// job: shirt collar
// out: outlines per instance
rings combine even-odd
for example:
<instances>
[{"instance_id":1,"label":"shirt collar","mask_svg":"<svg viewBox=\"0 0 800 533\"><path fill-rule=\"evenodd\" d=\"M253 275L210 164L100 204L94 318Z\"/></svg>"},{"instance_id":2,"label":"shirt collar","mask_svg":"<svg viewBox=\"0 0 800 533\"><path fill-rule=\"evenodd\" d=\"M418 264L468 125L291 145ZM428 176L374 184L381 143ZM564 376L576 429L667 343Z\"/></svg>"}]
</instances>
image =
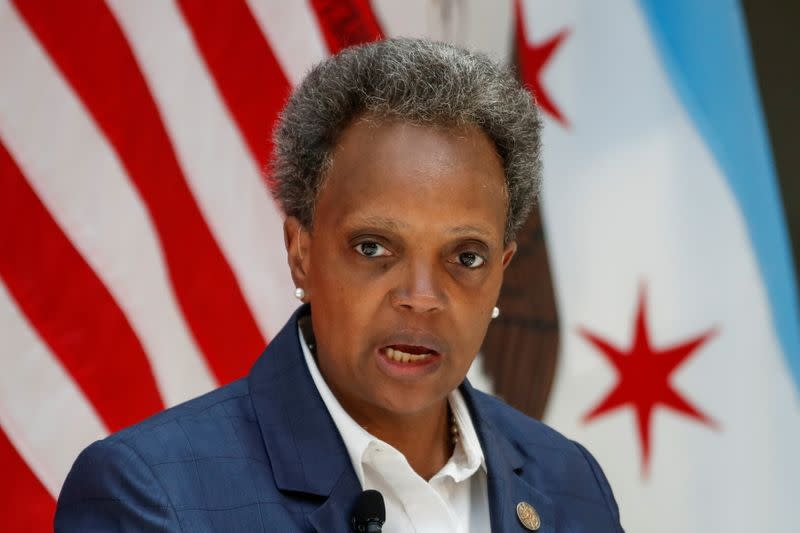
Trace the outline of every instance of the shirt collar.
<instances>
[{"instance_id":1,"label":"shirt collar","mask_svg":"<svg viewBox=\"0 0 800 533\"><path fill-rule=\"evenodd\" d=\"M315 385L337 428L341 435L356 474L362 486L364 485L364 472L363 463L365 453L372 444L390 446L368 432L356 422L344 409L333 394L320 372L300 327L297 328L304 358ZM451 457L442 469L436 476L450 475L456 483L473 475L479 467L486 471L486 465L484 455L466 403L460 391L456 389L450 393L448 399L459 433L459 440Z\"/></svg>"}]
</instances>

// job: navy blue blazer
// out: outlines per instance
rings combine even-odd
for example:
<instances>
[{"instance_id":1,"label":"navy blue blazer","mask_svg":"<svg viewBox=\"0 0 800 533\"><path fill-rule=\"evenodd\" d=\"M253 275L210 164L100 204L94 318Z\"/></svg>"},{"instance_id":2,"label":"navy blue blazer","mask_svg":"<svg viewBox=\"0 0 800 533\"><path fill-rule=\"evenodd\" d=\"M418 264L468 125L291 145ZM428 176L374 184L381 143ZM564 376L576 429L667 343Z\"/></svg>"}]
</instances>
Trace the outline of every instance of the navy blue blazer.
<instances>
[{"instance_id":1,"label":"navy blue blazer","mask_svg":"<svg viewBox=\"0 0 800 533\"><path fill-rule=\"evenodd\" d=\"M247 377L161 413L91 445L76 459L59 496L55 520L55 531L282 531L349 532L351 507L362 490L343 442L313 382L299 344L297 322L302 306L265 350ZM494 532L526 531L516 515L517 502L529 502L541 517L540 533L621 533L618 507L599 465L582 446L569 440L547 426L524 415L495 398L475 390L466 381L460 386L471 413L486 458L491 525Z\"/></svg>"}]
</instances>

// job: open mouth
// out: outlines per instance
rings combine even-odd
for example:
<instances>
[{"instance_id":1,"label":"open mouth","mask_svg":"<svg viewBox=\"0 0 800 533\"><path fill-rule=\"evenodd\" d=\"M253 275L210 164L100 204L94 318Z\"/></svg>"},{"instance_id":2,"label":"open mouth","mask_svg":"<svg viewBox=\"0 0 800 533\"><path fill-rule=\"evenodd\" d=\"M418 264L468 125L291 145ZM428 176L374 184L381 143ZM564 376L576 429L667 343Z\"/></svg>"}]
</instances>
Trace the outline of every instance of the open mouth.
<instances>
[{"instance_id":1,"label":"open mouth","mask_svg":"<svg viewBox=\"0 0 800 533\"><path fill-rule=\"evenodd\" d=\"M423 346L405 345L392 345L385 347L382 351L386 357L394 362L401 363L421 363L429 360L439 354L435 351Z\"/></svg>"}]
</instances>

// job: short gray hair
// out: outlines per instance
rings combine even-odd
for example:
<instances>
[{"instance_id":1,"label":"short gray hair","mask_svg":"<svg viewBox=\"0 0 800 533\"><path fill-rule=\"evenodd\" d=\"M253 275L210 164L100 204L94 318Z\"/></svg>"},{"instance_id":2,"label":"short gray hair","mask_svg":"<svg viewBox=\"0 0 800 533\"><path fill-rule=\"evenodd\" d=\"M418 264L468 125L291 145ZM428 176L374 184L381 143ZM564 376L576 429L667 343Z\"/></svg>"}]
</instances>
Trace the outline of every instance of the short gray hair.
<instances>
[{"instance_id":1,"label":"short gray hair","mask_svg":"<svg viewBox=\"0 0 800 533\"><path fill-rule=\"evenodd\" d=\"M382 118L403 120L414 124L453 127L477 124L493 142L503 162L508 196L508 207L504 237L506 242L513 240L517 231L525 221L537 197L541 180L540 139L541 119L531 96L518 82L511 71L482 54L468 51L449 44L416 39L390 39L348 48L316 65L292 94L280 117L274 132L274 147L271 165L272 191L287 216L295 216L307 229L312 227L317 196L340 134L358 117L368 114Z\"/></svg>"}]
</instances>

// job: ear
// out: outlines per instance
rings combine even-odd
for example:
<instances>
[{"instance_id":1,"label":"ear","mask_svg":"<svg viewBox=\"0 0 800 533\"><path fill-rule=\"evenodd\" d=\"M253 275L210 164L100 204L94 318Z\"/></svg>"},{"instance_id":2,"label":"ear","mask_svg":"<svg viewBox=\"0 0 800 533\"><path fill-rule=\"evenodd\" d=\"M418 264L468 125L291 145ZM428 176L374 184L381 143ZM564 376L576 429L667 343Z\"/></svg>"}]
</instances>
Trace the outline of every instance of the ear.
<instances>
[{"instance_id":1,"label":"ear","mask_svg":"<svg viewBox=\"0 0 800 533\"><path fill-rule=\"evenodd\" d=\"M509 264L512 258L515 254L517 250L517 245L516 241L510 241L505 247L502 258L502 267L504 271Z\"/></svg>"},{"instance_id":2,"label":"ear","mask_svg":"<svg viewBox=\"0 0 800 533\"><path fill-rule=\"evenodd\" d=\"M293 281L296 287L303 288L307 294L304 300L308 299L310 289L308 275L310 268L310 235L308 231L296 217L288 216L284 222L284 240L287 252L287 257L290 270Z\"/></svg>"}]
</instances>

